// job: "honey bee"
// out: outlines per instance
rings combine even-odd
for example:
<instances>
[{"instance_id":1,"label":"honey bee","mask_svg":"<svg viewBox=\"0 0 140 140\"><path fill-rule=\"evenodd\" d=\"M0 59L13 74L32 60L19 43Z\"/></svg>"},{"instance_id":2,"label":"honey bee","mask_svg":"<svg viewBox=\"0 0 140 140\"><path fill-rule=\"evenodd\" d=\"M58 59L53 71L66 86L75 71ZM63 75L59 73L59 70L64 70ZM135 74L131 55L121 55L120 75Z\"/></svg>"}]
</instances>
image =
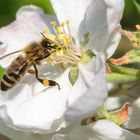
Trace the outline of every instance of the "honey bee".
<instances>
[{"instance_id":1,"label":"honey bee","mask_svg":"<svg viewBox=\"0 0 140 140\"><path fill-rule=\"evenodd\" d=\"M60 87L58 83L52 80L45 79L39 78L38 74L38 70L36 65L37 65L43 60L47 59L55 49L53 49L57 47L57 44L53 45L51 44L54 44L51 40L47 38L41 33L43 36L43 38L38 42L32 42L24 48L21 50L10 53L5 55L1 57L0 56L0 60L6 57L14 54L17 53L21 52L21 54L16 57L12 62L7 69L6 73L4 74L2 79L0 83L2 92L3 91L7 91L11 89L17 85L23 78L26 73L26 72L34 73L37 80L43 84L45 86L55 86L57 85L60 90ZM34 69L32 72L30 70L30 69L32 65Z\"/></svg>"}]
</instances>

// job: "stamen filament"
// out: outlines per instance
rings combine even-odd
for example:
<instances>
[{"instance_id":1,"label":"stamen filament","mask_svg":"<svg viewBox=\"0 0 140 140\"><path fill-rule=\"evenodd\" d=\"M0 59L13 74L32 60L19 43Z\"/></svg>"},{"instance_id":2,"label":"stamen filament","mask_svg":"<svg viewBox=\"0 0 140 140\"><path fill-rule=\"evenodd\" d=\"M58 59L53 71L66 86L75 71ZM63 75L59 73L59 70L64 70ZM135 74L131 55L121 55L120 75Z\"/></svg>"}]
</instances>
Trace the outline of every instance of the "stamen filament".
<instances>
[{"instance_id":1,"label":"stamen filament","mask_svg":"<svg viewBox=\"0 0 140 140\"><path fill-rule=\"evenodd\" d=\"M72 36L69 25L70 21L68 20L66 20L66 23L69 35L72 37ZM74 43L72 38L71 37L72 42L71 40L72 46L74 46Z\"/></svg>"},{"instance_id":2,"label":"stamen filament","mask_svg":"<svg viewBox=\"0 0 140 140\"><path fill-rule=\"evenodd\" d=\"M81 59L82 53L81 49L77 47L76 46L71 33L70 30L69 24L70 22L69 20L65 20L67 21L61 23L59 27L56 27L56 22L52 22L50 23L52 27L55 34L49 34L45 37L48 37L51 41L52 39L52 46L56 46L52 48L50 52L51 55L47 58L48 63L50 63L52 65L63 63L68 63L73 65L77 65ZM66 34L65 28L68 32ZM66 28L63 27L66 25Z\"/></svg>"}]
</instances>

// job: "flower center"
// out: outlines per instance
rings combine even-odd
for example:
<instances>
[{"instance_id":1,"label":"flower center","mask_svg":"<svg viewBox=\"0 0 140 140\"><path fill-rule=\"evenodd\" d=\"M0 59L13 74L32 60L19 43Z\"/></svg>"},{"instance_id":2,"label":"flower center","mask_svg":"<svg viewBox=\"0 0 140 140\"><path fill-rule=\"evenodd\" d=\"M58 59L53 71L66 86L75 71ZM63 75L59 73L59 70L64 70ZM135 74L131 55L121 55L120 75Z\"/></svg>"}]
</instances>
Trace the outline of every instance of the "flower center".
<instances>
[{"instance_id":1,"label":"flower center","mask_svg":"<svg viewBox=\"0 0 140 140\"><path fill-rule=\"evenodd\" d=\"M48 34L48 30L45 29L43 32L46 38L50 39L53 43L50 45L55 46L57 46L58 47L52 48L51 55L47 58L47 62L52 65L60 64L67 65L69 64L76 65L80 62L83 52L82 53L82 48L76 46L76 45L71 34L69 26L70 21L69 20L65 20L67 21L63 22L58 26L56 26L56 22L52 22L50 23L53 29L54 33L55 34ZM67 34L66 32L67 30Z\"/></svg>"}]
</instances>

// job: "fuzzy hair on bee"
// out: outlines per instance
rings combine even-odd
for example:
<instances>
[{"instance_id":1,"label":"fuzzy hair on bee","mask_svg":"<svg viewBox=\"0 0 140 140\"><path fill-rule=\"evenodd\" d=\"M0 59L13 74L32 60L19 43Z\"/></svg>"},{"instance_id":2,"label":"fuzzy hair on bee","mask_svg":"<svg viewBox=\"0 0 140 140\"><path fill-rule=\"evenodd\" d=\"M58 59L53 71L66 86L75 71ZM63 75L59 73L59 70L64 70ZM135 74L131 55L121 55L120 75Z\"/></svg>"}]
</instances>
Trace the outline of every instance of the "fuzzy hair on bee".
<instances>
[{"instance_id":1,"label":"fuzzy hair on bee","mask_svg":"<svg viewBox=\"0 0 140 140\"><path fill-rule=\"evenodd\" d=\"M32 42L24 48L21 50L16 51L5 55L1 57L0 56L0 61L6 57L7 57L16 53L20 53L12 62L8 67L5 74L4 74L2 79L0 82L0 86L2 91L7 91L11 89L17 85L23 79L25 74L29 71L30 71L30 69L33 65L34 70L33 70L36 78L39 82L45 86L58 86L59 90L60 88L60 87L58 83L52 80L44 79L40 78L38 74L38 71L37 66L40 62L44 60L50 56L53 51L54 53L54 48L58 48L57 44L56 44L47 38L46 38L42 33L43 37L39 42Z\"/></svg>"}]
</instances>

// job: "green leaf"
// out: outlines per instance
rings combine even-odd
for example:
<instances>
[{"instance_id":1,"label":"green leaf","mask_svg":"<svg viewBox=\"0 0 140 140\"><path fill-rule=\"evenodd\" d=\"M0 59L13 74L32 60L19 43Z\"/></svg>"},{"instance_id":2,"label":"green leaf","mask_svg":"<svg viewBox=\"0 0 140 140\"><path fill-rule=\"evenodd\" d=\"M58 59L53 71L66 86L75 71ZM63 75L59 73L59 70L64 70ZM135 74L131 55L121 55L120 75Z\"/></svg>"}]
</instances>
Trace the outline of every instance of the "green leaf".
<instances>
[{"instance_id":1,"label":"green leaf","mask_svg":"<svg viewBox=\"0 0 140 140\"><path fill-rule=\"evenodd\" d=\"M5 69L0 66L0 79L1 81L4 74L6 71L6 69Z\"/></svg>"},{"instance_id":2,"label":"green leaf","mask_svg":"<svg viewBox=\"0 0 140 140\"><path fill-rule=\"evenodd\" d=\"M140 4L135 0L133 0L133 2L139 14L140 14Z\"/></svg>"}]
</instances>

